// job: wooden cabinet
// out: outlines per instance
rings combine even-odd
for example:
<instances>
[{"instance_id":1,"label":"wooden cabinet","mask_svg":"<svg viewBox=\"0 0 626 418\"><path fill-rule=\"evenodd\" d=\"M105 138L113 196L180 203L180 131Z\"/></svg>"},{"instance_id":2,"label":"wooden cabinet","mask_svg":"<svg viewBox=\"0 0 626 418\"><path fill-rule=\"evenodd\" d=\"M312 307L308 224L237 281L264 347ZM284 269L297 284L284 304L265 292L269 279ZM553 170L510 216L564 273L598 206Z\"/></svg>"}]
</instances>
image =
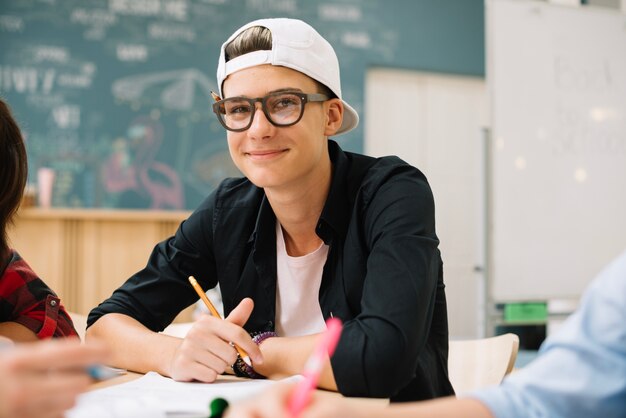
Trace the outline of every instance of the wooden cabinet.
<instances>
[{"instance_id":1,"label":"wooden cabinet","mask_svg":"<svg viewBox=\"0 0 626 418\"><path fill-rule=\"evenodd\" d=\"M25 208L19 211L13 227L9 229L10 245L17 250L41 278L57 293L68 310L85 315L95 306L105 299L131 275L144 267L153 248L158 242L172 235L180 223L191 213L180 211L151 211ZM191 317L191 307L178 316L177 321L188 321Z\"/></svg>"}]
</instances>

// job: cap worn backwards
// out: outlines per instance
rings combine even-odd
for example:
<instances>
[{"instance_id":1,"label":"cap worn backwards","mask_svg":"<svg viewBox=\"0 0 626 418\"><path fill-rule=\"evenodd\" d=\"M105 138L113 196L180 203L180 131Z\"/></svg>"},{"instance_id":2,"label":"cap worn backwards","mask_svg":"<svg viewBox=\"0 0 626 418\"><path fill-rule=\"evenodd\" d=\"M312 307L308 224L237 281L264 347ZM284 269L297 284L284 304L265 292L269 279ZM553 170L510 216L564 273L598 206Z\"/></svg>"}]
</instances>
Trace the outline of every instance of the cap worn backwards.
<instances>
[{"instance_id":1,"label":"cap worn backwards","mask_svg":"<svg viewBox=\"0 0 626 418\"><path fill-rule=\"evenodd\" d=\"M343 122L336 135L345 133L353 129L358 125L359 119L358 113L342 98L341 89L339 62L333 47L313 28L302 20L283 18L253 20L233 33L222 46L217 71L217 85L223 98L222 85L224 80L231 74L243 69L264 64L268 64L287 67L298 71L327 86L344 104ZM231 42L243 31L253 26L260 26L269 29L272 35L272 49L255 51L234 58L226 62L225 48Z\"/></svg>"}]
</instances>

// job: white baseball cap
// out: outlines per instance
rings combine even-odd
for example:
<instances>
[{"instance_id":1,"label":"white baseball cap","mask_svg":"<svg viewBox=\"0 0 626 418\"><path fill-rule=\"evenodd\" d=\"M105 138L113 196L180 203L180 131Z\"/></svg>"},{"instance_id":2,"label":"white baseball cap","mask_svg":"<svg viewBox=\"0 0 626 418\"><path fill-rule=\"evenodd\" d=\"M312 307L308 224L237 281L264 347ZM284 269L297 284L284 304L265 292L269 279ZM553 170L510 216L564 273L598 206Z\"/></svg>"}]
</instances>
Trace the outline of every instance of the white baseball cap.
<instances>
[{"instance_id":1,"label":"white baseball cap","mask_svg":"<svg viewBox=\"0 0 626 418\"><path fill-rule=\"evenodd\" d=\"M336 135L345 133L353 129L358 125L359 119L358 113L342 98L341 90L339 62L333 47L312 27L301 20L285 18L258 19L245 25L234 32L222 46L217 71L217 83L220 94L223 98L222 85L224 80L231 74L243 69L264 64L287 67L298 71L327 86L344 104L343 122ZM234 58L226 63L225 58L225 47L245 30L255 26L260 26L269 29L272 35L272 49L255 51Z\"/></svg>"}]
</instances>

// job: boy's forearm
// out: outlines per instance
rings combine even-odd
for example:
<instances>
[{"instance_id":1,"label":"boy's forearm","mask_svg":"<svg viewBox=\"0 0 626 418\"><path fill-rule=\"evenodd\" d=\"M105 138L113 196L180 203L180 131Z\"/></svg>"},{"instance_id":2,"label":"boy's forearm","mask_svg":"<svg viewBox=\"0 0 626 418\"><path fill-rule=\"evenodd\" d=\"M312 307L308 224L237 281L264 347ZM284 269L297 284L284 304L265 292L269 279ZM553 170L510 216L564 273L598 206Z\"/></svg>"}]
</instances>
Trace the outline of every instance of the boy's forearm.
<instances>
[{"instance_id":1,"label":"boy's forearm","mask_svg":"<svg viewBox=\"0 0 626 418\"><path fill-rule=\"evenodd\" d=\"M182 340L178 338L153 332L134 319L123 314L107 314L96 321L92 326L87 329L86 336L87 341L94 339L103 341L112 351L110 365L142 373L154 371L166 376L171 376L170 366L174 353Z\"/></svg>"},{"instance_id":2,"label":"boy's forearm","mask_svg":"<svg viewBox=\"0 0 626 418\"><path fill-rule=\"evenodd\" d=\"M260 346L264 359L264 363L258 367L258 372L269 377L277 375L280 376L290 376L302 373L305 365L316 344L319 334L298 337L278 337L266 339ZM330 362L326 357L317 387L329 390L337 391L337 387Z\"/></svg>"}]
</instances>

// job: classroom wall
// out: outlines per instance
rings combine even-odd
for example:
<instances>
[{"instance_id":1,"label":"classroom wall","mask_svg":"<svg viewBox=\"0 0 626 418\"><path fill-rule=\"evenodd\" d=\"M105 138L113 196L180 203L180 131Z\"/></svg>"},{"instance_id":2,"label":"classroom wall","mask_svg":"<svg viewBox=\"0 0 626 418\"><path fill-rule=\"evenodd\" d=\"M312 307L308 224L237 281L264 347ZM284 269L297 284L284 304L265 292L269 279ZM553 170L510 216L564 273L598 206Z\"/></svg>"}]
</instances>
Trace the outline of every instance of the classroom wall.
<instances>
[{"instance_id":1,"label":"classroom wall","mask_svg":"<svg viewBox=\"0 0 626 418\"><path fill-rule=\"evenodd\" d=\"M366 120L365 151L371 155L398 155L424 172L432 188L435 201L436 225L444 267L444 278L448 307L449 330L452 338L476 338L485 334L483 314L486 310L485 283L483 272L485 235L483 218L485 193L483 185L484 147L482 132L489 123L486 82L482 78L439 74L376 67L369 70L366 79L366 108L372 116ZM384 100L390 104L382 109L378 104Z\"/></svg>"}]
</instances>

